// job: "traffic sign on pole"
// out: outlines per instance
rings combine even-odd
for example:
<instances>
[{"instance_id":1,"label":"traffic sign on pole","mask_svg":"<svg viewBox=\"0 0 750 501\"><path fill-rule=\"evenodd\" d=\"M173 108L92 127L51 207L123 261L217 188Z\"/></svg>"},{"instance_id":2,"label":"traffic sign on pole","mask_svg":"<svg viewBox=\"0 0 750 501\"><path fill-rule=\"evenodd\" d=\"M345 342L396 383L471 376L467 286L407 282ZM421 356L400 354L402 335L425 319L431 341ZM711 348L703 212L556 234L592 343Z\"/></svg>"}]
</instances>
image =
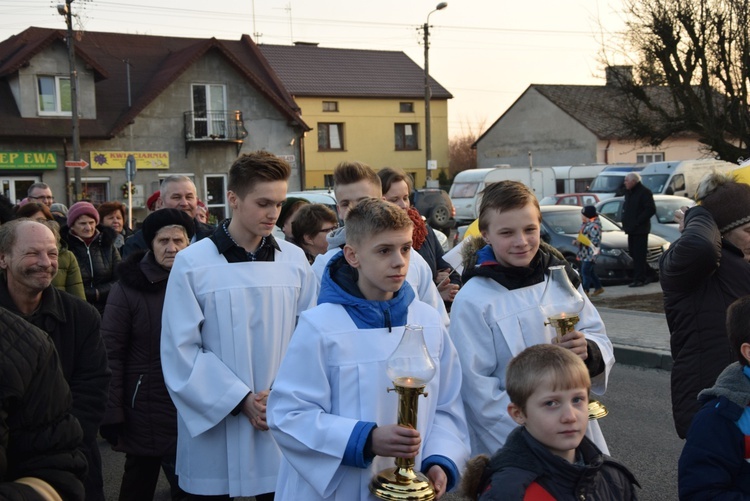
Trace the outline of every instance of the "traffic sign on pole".
<instances>
[{"instance_id":1,"label":"traffic sign on pole","mask_svg":"<svg viewBox=\"0 0 750 501\"><path fill-rule=\"evenodd\" d=\"M83 169L89 166L89 163L82 159L78 160L76 160L68 161L66 160L64 164L66 168L76 168Z\"/></svg>"}]
</instances>

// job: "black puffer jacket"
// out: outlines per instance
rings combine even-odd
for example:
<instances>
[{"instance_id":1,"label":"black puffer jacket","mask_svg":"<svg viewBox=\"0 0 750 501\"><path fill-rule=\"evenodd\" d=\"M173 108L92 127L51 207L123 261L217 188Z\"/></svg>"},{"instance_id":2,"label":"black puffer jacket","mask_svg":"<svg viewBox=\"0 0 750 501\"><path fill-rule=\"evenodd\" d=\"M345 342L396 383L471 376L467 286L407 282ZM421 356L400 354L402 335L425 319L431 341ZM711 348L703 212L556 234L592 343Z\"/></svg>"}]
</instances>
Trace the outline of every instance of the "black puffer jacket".
<instances>
[{"instance_id":1,"label":"black puffer jacket","mask_svg":"<svg viewBox=\"0 0 750 501\"><path fill-rule=\"evenodd\" d=\"M636 479L626 467L608 456L602 454L588 438L584 437L576 452L582 456L584 464L573 464L553 454L529 434L524 427L518 427L510 434L504 447L494 455L486 469L479 491L483 494L479 497L479 501L509 501L525 499L526 489L535 481L558 501L626 501L638 499L633 485L638 485Z\"/></svg>"},{"instance_id":2,"label":"black puffer jacket","mask_svg":"<svg viewBox=\"0 0 750 501\"><path fill-rule=\"evenodd\" d=\"M71 395L60 369L60 364L53 343L46 334L5 309L0 308L0 500L43 500L31 487L13 482L20 477L35 477L47 482L66 500L82 500L84 496L82 478L86 470L85 456L78 450L83 436L79 423L70 413Z\"/></svg>"},{"instance_id":3,"label":"black puffer jacket","mask_svg":"<svg viewBox=\"0 0 750 501\"><path fill-rule=\"evenodd\" d=\"M650 221L651 217L656 213L655 205L652 192L639 181L632 189L626 191L624 198L622 218L622 226L624 231L629 235L648 234L651 226Z\"/></svg>"},{"instance_id":4,"label":"black puffer jacket","mask_svg":"<svg viewBox=\"0 0 750 501\"><path fill-rule=\"evenodd\" d=\"M696 206L688 210L685 219L685 228L680 238L674 242L660 260L660 281L664 296L665 313L671 336L671 349L674 365L671 374L671 388L673 415L678 436L685 438L693 417L700 408L697 396L700 391L713 386L721 371L734 360L725 330L726 312L729 305L740 297L750 294L750 265L744 259L741 251L722 239L711 214L704 207Z\"/></svg>"},{"instance_id":5,"label":"black puffer jacket","mask_svg":"<svg viewBox=\"0 0 750 501\"><path fill-rule=\"evenodd\" d=\"M61 229L61 237L68 245L69 250L75 255L78 261L85 290L86 300L93 305L103 314L109 292L116 281L115 269L121 260L120 255L114 245L116 236L114 230L100 225L96 227L99 232L89 246L79 237L70 232L70 228L66 226Z\"/></svg>"},{"instance_id":6,"label":"black puffer jacket","mask_svg":"<svg viewBox=\"0 0 750 501\"><path fill-rule=\"evenodd\" d=\"M104 425L119 425L118 440L115 450L141 456L161 456L175 453L177 433L177 415L163 378L160 354L161 320L168 276L170 272L157 264L152 253L140 251L127 257L119 267L120 281L112 288L103 320L102 331L108 351L109 363L113 374Z\"/></svg>"}]
</instances>

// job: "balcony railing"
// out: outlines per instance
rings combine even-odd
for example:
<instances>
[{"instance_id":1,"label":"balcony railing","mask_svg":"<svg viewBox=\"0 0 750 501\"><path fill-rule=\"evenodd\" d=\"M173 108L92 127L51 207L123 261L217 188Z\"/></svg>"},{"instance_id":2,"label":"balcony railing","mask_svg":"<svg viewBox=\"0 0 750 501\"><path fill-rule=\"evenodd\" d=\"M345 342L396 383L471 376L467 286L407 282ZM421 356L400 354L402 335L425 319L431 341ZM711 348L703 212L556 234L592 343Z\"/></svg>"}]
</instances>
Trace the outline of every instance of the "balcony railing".
<instances>
[{"instance_id":1,"label":"balcony railing","mask_svg":"<svg viewBox=\"0 0 750 501\"><path fill-rule=\"evenodd\" d=\"M190 143L199 142L230 142L237 143L238 152L241 147L244 139L249 134L245 127L241 111L220 111L202 112L190 111L184 113L184 117L186 148L186 157Z\"/></svg>"}]
</instances>

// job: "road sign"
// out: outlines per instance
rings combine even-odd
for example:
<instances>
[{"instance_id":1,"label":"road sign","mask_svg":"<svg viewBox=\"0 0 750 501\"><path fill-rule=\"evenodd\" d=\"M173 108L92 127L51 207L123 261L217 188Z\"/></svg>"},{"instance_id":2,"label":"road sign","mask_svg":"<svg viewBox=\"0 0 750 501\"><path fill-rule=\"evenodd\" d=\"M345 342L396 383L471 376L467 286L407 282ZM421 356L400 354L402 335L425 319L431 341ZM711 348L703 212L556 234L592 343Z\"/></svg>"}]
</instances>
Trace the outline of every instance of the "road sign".
<instances>
[{"instance_id":1,"label":"road sign","mask_svg":"<svg viewBox=\"0 0 750 501\"><path fill-rule=\"evenodd\" d=\"M65 161L65 163L64 164L66 168L78 168L83 169L89 166L89 163L82 159L81 160Z\"/></svg>"},{"instance_id":2,"label":"road sign","mask_svg":"<svg viewBox=\"0 0 750 501\"><path fill-rule=\"evenodd\" d=\"M137 170L135 157L132 155L128 155L126 162L126 178L128 182L132 182L134 180Z\"/></svg>"}]
</instances>

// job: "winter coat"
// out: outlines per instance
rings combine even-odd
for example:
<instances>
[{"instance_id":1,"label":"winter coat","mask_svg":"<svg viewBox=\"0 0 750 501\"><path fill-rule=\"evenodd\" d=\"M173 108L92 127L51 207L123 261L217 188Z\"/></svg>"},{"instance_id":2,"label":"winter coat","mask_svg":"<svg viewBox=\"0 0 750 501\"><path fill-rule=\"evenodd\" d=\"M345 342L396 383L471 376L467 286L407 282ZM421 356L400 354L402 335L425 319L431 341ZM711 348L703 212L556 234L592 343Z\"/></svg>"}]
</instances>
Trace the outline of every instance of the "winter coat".
<instances>
[{"instance_id":1,"label":"winter coat","mask_svg":"<svg viewBox=\"0 0 750 501\"><path fill-rule=\"evenodd\" d=\"M710 213L704 207L696 206L688 210L685 217L685 227L680 238L673 242L660 261L660 281L664 296L665 313L670 333L671 351L674 363L671 375L671 390L673 415L678 436L685 438L692 419L700 407L697 396L702 389L712 387L721 371L735 359L730 348L725 328L726 311L729 305L740 297L750 294L750 265L744 259L741 251L722 238Z\"/></svg>"},{"instance_id":2,"label":"winter coat","mask_svg":"<svg viewBox=\"0 0 750 501\"><path fill-rule=\"evenodd\" d=\"M86 297L80 270L76 256L67 248L67 243L61 240L59 244L60 249L58 257L58 271L52 281L52 285L81 299L86 300Z\"/></svg>"},{"instance_id":3,"label":"winter coat","mask_svg":"<svg viewBox=\"0 0 750 501\"><path fill-rule=\"evenodd\" d=\"M79 421L84 433L84 444L93 444L106 407L110 372L107 363L106 350L100 334L100 317L95 308L86 302L50 286L43 291L40 307L31 316L22 316L9 294L5 277L0 278L0 306L13 312L47 333L54 343L59 356L63 373L72 393L73 401L72 413Z\"/></svg>"},{"instance_id":4,"label":"winter coat","mask_svg":"<svg viewBox=\"0 0 750 501\"><path fill-rule=\"evenodd\" d=\"M579 233L583 235L589 239L591 245L587 246L580 242L577 243L579 247L578 249L576 258L580 261L595 261L598 255L598 249L601 244L601 237L602 235L601 220L597 217L584 222L581 226Z\"/></svg>"},{"instance_id":5,"label":"winter coat","mask_svg":"<svg viewBox=\"0 0 750 501\"><path fill-rule=\"evenodd\" d=\"M75 256L78 261L85 290L86 300L97 308L99 312L103 314L109 292L116 281L115 269L121 260L120 255L114 245L116 233L110 228L97 225L98 232L93 241L88 245L79 237L73 234L67 226L61 229L61 236Z\"/></svg>"},{"instance_id":6,"label":"winter coat","mask_svg":"<svg viewBox=\"0 0 750 501\"><path fill-rule=\"evenodd\" d=\"M750 464L747 460L750 445L746 445L749 433L742 431L737 423L746 411L747 407L750 403L750 380L740 364L736 362L725 369L719 376L714 387L702 391L699 395L699 399L704 405L695 416L688 432L686 442L678 463L678 483L680 499L701 500L722 500L747 499L750 495Z\"/></svg>"},{"instance_id":7,"label":"winter coat","mask_svg":"<svg viewBox=\"0 0 750 501\"><path fill-rule=\"evenodd\" d=\"M43 500L41 496L29 486L13 481L25 477L34 477L50 484L64 500L84 500L82 479L86 469L86 459L78 449L83 435L78 421L70 414L71 394L60 369L60 362L53 343L45 333L4 309L0 308L0 499L12 501Z\"/></svg>"},{"instance_id":8,"label":"winter coat","mask_svg":"<svg viewBox=\"0 0 750 501\"><path fill-rule=\"evenodd\" d=\"M626 191L624 198L622 217L622 226L624 231L630 235L645 235L649 233L651 228L650 219L656 212L655 205L652 192L639 181L632 189Z\"/></svg>"},{"instance_id":9,"label":"winter coat","mask_svg":"<svg viewBox=\"0 0 750 501\"><path fill-rule=\"evenodd\" d=\"M424 259L430 268L434 280L437 276L437 272L442 269L452 269L451 265L445 261L443 257L444 253L443 249L437 237L433 228L427 226L427 235L421 247L417 251ZM453 271L450 276L450 283L461 286L461 279L459 274Z\"/></svg>"},{"instance_id":10,"label":"winter coat","mask_svg":"<svg viewBox=\"0 0 750 501\"><path fill-rule=\"evenodd\" d=\"M132 254L117 267L120 280L111 290L102 322L102 333L107 349L112 376L104 425L119 424L119 439L115 450L139 456L155 456L174 455L176 450L177 428L177 414L164 382L160 353L161 323L163 306L169 272L155 261L153 253L143 251Z\"/></svg>"},{"instance_id":11,"label":"winter coat","mask_svg":"<svg viewBox=\"0 0 750 501\"><path fill-rule=\"evenodd\" d=\"M523 501L530 485L535 482L550 494L556 501L625 501L638 499L633 485L639 485L632 473L623 465L610 457L601 453L589 439L584 437L575 453L582 458L584 464L572 463L551 453L548 449L529 434L525 427L517 427L509 436L505 446L493 456L486 468L479 489L479 501ZM470 497L476 493L467 493Z\"/></svg>"}]
</instances>

